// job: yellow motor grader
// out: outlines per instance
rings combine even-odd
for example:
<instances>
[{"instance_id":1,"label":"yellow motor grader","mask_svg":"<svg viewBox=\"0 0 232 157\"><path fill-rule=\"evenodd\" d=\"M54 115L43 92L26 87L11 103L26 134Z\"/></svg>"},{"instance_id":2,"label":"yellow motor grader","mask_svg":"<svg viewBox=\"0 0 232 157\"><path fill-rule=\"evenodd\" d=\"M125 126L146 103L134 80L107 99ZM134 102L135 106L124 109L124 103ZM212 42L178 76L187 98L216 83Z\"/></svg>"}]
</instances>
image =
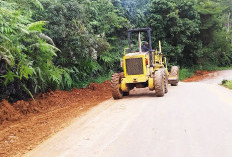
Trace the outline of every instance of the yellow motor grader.
<instances>
[{"instance_id":1,"label":"yellow motor grader","mask_svg":"<svg viewBox=\"0 0 232 157\"><path fill-rule=\"evenodd\" d=\"M112 95L114 99L120 99L124 96L128 96L130 91L134 88L144 88L148 87L151 91L155 90L156 96L160 97L164 96L164 94L168 92L168 84L171 84L173 86L177 86L179 81L179 69L176 65L171 67L171 71L169 74L167 67L167 62L165 57L163 56L161 48L161 44L159 41L159 51L152 49L151 40L151 28L140 28L138 29L134 29L128 30L128 36L129 48L124 49L124 56L121 64L124 72L118 73L114 73L111 79ZM147 33L148 38L148 42L147 44L148 48L144 53L142 49L141 34L143 32ZM134 51L132 49L132 42L131 38L133 33L138 33L138 50Z\"/></svg>"}]
</instances>

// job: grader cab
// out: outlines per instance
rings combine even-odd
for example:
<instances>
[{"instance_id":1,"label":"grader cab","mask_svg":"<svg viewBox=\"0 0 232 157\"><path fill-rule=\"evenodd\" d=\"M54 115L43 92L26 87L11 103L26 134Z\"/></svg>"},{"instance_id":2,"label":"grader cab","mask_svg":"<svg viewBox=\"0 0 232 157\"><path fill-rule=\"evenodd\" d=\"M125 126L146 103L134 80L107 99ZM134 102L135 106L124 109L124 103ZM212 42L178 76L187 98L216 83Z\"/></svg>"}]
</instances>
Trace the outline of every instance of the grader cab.
<instances>
[{"instance_id":1,"label":"grader cab","mask_svg":"<svg viewBox=\"0 0 232 157\"><path fill-rule=\"evenodd\" d=\"M134 88L144 88L148 87L151 91L155 90L156 96L160 97L164 96L164 94L168 92L168 84L171 84L173 86L177 86L179 81L179 69L176 65L171 67L171 71L169 74L167 67L167 62L165 57L163 57L161 46L161 44L159 41L159 51L152 49L151 38L151 28L142 28L136 29L128 30L128 36L129 48L124 49L124 55L121 66L123 67L123 72L119 73L114 73L112 76L111 81L112 95L114 99L120 99L124 96L128 96L130 91ZM143 53L144 49L142 49L141 35L142 31L146 33L148 38L146 39L148 40L147 47ZM136 51L133 50L132 40L131 38L134 33L138 33L138 46Z\"/></svg>"}]
</instances>

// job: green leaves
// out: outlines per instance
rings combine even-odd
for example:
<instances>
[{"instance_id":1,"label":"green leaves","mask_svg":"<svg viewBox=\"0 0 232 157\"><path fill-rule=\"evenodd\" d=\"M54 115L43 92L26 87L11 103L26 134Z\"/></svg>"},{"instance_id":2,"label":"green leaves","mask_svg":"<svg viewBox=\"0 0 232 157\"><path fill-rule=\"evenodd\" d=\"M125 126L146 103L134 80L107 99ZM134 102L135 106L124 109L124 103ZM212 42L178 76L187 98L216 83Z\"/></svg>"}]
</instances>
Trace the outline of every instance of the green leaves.
<instances>
[{"instance_id":1,"label":"green leaves","mask_svg":"<svg viewBox=\"0 0 232 157\"><path fill-rule=\"evenodd\" d=\"M82 87L86 85L91 81L95 81L100 75L100 80L114 71L121 71L119 61L123 54L123 50L127 45L127 30L134 27L151 27L153 30L152 38L154 49L158 48L158 40L162 40L163 51L171 63L186 66L191 66L195 64L203 64L206 62L211 62L221 65L225 65L230 64L232 59L231 46L228 44L230 39L229 33L230 19L227 19L231 9L229 0L222 2L210 0L184 0L182 1L174 0L83 0L79 1L75 0L16 0L0 0L0 82L6 85L0 86L1 90L8 94L21 93L21 95L14 96L14 99L22 99L40 92L44 92L49 88L53 90L58 89L70 89L74 87ZM227 34L224 26L227 21Z\"/></svg>"},{"instance_id":2,"label":"green leaves","mask_svg":"<svg viewBox=\"0 0 232 157\"><path fill-rule=\"evenodd\" d=\"M219 66L231 64L230 53L231 46L230 46L229 42L230 37L227 37L225 29L225 22L223 13L228 8L224 6L224 2L218 2L211 0L203 0L193 1L185 0L181 1L173 0L170 1L166 0L154 0L149 8L149 12L147 18L148 23L153 30L156 30L153 33L153 41L158 42L156 41L161 40L163 44L163 49L169 59L170 63L178 64L182 66L186 66L199 65L203 66L207 64L215 64ZM226 17L228 16L226 13Z\"/></svg>"},{"instance_id":3,"label":"green leaves","mask_svg":"<svg viewBox=\"0 0 232 157\"><path fill-rule=\"evenodd\" d=\"M36 6L42 10L44 9L42 5L39 0L31 0Z\"/></svg>"},{"instance_id":4,"label":"green leaves","mask_svg":"<svg viewBox=\"0 0 232 157\"><path fill-rule=\"evenodd\" d=\"M226 30L226 25L225 25L228 21L224 20L225 15L227 18L227 11L224 16L224 12L229 9L227 8L229 7L225 6L226 2L225 1L218 3L220 2L212 1L200 1L196 6L196 8L199 13L201 20L200 30L201 34L199 36L199 40L201 40L203 44L202 57L200 60L200 64L205 64L203 63L211 64L209 63L219 66L226 66L232 63L231 57L231 52L230 37L227 36L228 31L227 33L228 27Z\"/></svg>"},{"instance_id":5,"label":"green leaves","mask_svg":"<svg viewBox=\"0 0 232 157\"><path fill-rule=\"evenodd\" d=\"M44 26L49 22L45 21L38 21L36 22L35 22L28 24L27 29L32 32L36 31L34 32L40 32L40 33L44 30L45 30Z\"/></svg>"},{"instance_id":6,"label":"green leaves","mask_svg":"<svg viewBox=\"0 0 232 157\"><path fill-rule=\"evenodd\" d=\"M18 76L11 71L8 71L8 73L6 75L0 76L5 79L4 84L5 85L6 85L10 82L13 82L15 77L20 77Z\"/></svg>"},{"instance_id":7,"label":"green leaves","mask_svg":"<svg viewBox=\"0 0 232 157\"><path fill-rule=\"evenodd\" d=\"M126 37L126 31L130 26L129 22L117 9L111 2L110 0L84 1L67 0L55 1L57 2L45 0L42 3L46 11L36 10L36 13L33 15L37 21L49 21L44 32L47 35L54 40L54 42L60 51L54 49L57 54L54 61L56 65L58 65L67 71L62 73L63 79L61 86L68 87L83 84L82 82L87 81L91 78L95 78L103 73L107 73L113 69L118 69L119 65L117 62L119 60L119 56L123 53L123 48L127 43L123 42L123 45L120 45ZM42 49L43 52L47 51L46 47L41 46L41 44L34 43L31 47L33 50L37 48ZM49 39L43 36L43 40L52 45ZM41 59L50 57L37 57ZM115 36L114 40L110 37ZM103 57L106 54L107 52L107 56ZM47 53L48 56L51 53ZM41 39L41 34L39 36ZM71 82L72 79L72 86Z\"/></svg>"},{"instance_id":8,"label":"green leaves","mask_svg":"<svg viewBox=\"0 0 232 157\"><path fill-rule=\"evenodd\" d=\"M174 64L184 65L188 64L189 65L196 64L196 60L198 59L196 54L198 49L201 48L201 41L197 40L197 35L201 34L200 33L199 29L200 23L200 18L197 11L194 7L195 4L193 2L183 1L179 2L179 1L155 0L154 0L151 5L149 9L149 13L147 17L148 23L153 30L153 39L154 45L157 45L158 41L161 40L163 44L163 51L167 56L170 62Z\"/></svg>"},{"instance_id":9,"label":"green leaves","mask_svg":"<svg viewBox=\"0 0 232 157\"><path fill-rule=\"evenodd\" d=\"M73 81L69 73L68 74L68 69L67 72L65 68L64 73L64 85L65 87L63 88L71 89L73 84Z\"/></svg>"},{"instance_id":10,"label":"green leaves","mask_svg":"<svg viewBox=\"0 0 232 157\"><path fill-rule=\"evenodd\" d=\"M49 86L54 87L55 89L60 87L63 82L63 69L59 67L54 65L53 59L57 56L56 52L61 52L55 45L52 39L48 36L42 33L45 29L45 25L49 23L45 21L40 21L32 22L30 9L30 2L24 0L20 0L16 2L6 1L0 1L1 6L0 9L0 67L0 82L4 82L4 87L0 85L0 87L3 93L13 94L12 92L16 93L13 99L21 99L27 97L27 95L33 97L31 93L45 92ZM31 0L35 5L42 9L41 3L37 0ZM13 87L17 85L21 87L19 88L11 89L11 92L9 87ZM26 95L21 95L19 95L23 93ZM25 8L28 12L24 11ZM70 87L70 82L68 84Z\"/></svg>"},{"instance_id":11,"label":"green leaves","mask_svg":"<svg viewBox=\"0 0 232 157\"><path fill-rule=\"evenodd\" d=\"M0 61L1 59L5 60L8 65L13 66L14 64L14 58L10 52L9 50L4 47L0 45Z\"/></svg>"},{"instance_id":12,"label":"green leaves","mask_svg":"<svg viewBox=\"0 0 232 157\"><path fill-rule=\"evenodd\" d=\"M33 68L31 67L32 63L33 62L31 62L26 65L24 63L20 62L18 65L18 69L17 70L19 74L19 78L22 79L24 76L27 80L28 79L30 75L31 77L35 72Z\"/></svg>"},{"instance_id":13,"label":"green leaves","mask_svg":"<svg viewBox=\"0 0 232 157\"><path fill-rule=\"evenodd\" d=\"M56 88L60 86L62 82L62 78L63 70L55 67L52 67L54 68L49 71L51 73L47 76L49 76L49 81L50 79L51 83L54 83L56 87Z\"/></svg>"}]
</instances>

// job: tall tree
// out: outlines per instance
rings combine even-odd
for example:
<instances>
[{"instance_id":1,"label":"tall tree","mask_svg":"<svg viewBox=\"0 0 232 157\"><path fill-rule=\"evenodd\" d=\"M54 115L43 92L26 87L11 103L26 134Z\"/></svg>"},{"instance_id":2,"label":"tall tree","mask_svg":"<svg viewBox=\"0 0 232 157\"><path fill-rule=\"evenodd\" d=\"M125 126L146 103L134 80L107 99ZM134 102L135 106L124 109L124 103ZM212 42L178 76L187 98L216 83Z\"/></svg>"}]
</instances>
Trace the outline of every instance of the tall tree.
<instances>
[{"instance_id":1,"label":"tall tree","mask_svg":"<svg viewBox=\"0 0 232 157\"><path fill-rule=\"evenodd\" d=\"M198 59L201 55L200 48L201 50L201 42L197 38L200 32L199 29L200 22L200 18L197 12L194 7L194 2L183 1L179 2L163 0L154 0L151 5L149 11L147 15L147 20L149 25L153 30L153 35L152 35L154 43L153 44L157 46L158 41L161 40L163 44L163 51L169 58L171 63L182 65L192 65L197 63Z\"/></svg>"},{"instance_id":2,"label":"tall tree","mask_svg":"<svg viewBox=\"0 0 232 157\"><path fill-rule=\"evenodd\" d=\"M121 12L123 12L125 18L126 17L133 25L133 27L147 27L146 16L147 9L152 0L118 0L110 0L114 3L113 4L121 7Z\"/></svg>"},{"instance_id":3,"label":"tall tree","mask_svg":"<svg viewBox=\"0 0 232 157\"><path fill-rule=\"evenodd\" d=\"M196 8L199 13L201 19L200 32L199 38L203 43L203 50L202 48L203 55L201 59L200 58L200 63L208 62L208 64L212 64L213 63L217 65L223 66L228 65L231 63L231 47L229 44L230 42L225 29L224 30L225 24L224 26L226 20L223 19L223 13L226 9L221 3L213 1L203 0L199 0L197 6L196 4Z\"/></svg>"}]
</instances>

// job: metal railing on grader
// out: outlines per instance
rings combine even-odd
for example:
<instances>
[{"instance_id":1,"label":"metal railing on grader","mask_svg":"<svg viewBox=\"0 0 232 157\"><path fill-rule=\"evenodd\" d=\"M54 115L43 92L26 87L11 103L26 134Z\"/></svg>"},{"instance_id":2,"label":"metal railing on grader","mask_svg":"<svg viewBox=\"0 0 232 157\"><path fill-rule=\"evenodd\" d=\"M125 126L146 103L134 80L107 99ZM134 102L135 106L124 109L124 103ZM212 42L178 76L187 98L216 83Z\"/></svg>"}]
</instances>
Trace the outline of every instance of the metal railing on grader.
<instances>
[{"instance_id":1,"label":"metal railing on grader","mask_svg":"<svg viewBox=\"0 0 232 157\"><path fill-rule=\"evenodd\" d=\"M124 96L128 96L130 91L134 88L144 88L148 87L151 91L155 90L156 96L160 97L164 96L164 94L168 92L168 84L171 84L173 86L177 86L179 81L179 69L176 65L171 67L171 71L169 74L167 67L167 62L165 57L163 56L161 48L161 44L159 41L159 51L152 49L151 42L151 28L141 28L137 29L128 30L129 48L124 49L124 56L121 64L124 72L118 73L114 73L111 79L112 95L114 99L120 99ZM132 33L138 33L139 47L138 52L133 52L131 46L131 37ZM141 46L141 32L147 32L148 38L148 48L147 52L143 52ZM128 49L130 53L126 53Z\"/></svg>"}]
</instances>

